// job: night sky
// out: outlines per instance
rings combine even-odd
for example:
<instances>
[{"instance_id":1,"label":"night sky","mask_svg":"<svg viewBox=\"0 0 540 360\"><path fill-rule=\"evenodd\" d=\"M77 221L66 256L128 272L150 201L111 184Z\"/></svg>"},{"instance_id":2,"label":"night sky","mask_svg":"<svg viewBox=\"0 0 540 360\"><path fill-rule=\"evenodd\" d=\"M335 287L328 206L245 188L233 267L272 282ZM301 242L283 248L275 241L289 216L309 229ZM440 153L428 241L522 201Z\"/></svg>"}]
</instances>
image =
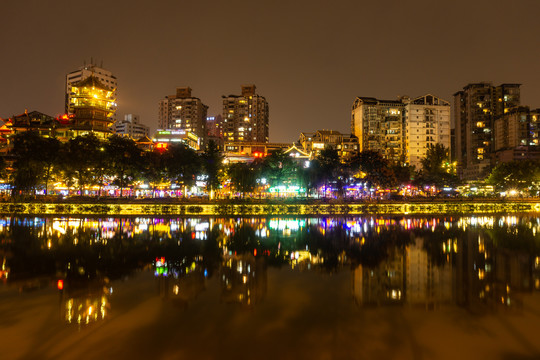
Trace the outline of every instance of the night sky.
<instances>
[{"instance_id":1,"label":"night sky","mask_svg":"<svg viewBox=\"0 0 540 360\"><path fill-rule=\"evenodd\" d=\"M28 111L36 110L55 116L63 112L65 75L93 59L118 77L118 119L127 113L139 114L143 123L155 130L157 126L158 100L175 92L176 87L190 86L196 96L209 106L209 115L221 113L221 95L240 94L240 84L256 84L258 92L268 100L270 108L270 142L294 142L301 132L327 128L350 133L350 109L356 96L369 96L392 100L400 95L419 96L430 92L451 102L453 94L469 82L490 81L495 83L522 83L522 104L540 108L540 74L538 67L540 56L540 0L441 1L283 1L279 0L181 1L67 1L19 0L0 2L0 117L5 118Z\"/></svg>"}]
</instances>

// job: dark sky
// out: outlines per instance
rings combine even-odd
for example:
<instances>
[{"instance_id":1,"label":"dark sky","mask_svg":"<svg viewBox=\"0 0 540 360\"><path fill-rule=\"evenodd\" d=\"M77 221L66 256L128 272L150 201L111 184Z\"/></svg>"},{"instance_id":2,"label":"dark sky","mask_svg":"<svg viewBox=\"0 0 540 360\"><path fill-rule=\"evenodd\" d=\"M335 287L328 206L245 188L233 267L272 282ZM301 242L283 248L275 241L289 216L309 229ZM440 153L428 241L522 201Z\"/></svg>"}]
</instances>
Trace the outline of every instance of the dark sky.
<instances>
[{"instance_id":1,"label":"dark sky","mask_svg":"<svg viewBox=\"0 0 540 360\"><path fill-rule=\"evenodd\" d=\"M0 2L0 117L5 118L28 109L55 115L63 112L65 74L76 69L93 56L118 77L118 118L127 113L140 114L142 123L157 128L158 99L175 92L176 87L191 86L194 95L210 106L209 115L221 113L221 95L240 94L240 84L256 84L258 93L266 97L270 106L270 142L291 142L297 140L300 132L328 129L350 132L350 109L356 95L392 99L400 95L419 96L429 92L451 101L452 94L468 83L482 81L522 83L522 104L540 108L540 75L538 68L540 57L540 0L381 1L341 0L325 1L264 0L194 1L112 1L18 0Z\"/></svg>"}]
</instances>

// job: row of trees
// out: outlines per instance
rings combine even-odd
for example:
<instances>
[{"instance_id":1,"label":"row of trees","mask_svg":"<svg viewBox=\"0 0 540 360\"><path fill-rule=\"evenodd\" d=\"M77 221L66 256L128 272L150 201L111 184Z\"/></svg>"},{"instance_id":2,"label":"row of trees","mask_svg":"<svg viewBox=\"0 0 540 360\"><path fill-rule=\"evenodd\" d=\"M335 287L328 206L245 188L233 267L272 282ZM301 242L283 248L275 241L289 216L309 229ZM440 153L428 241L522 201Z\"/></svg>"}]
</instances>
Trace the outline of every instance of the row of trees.
<instances>
[{"instance_id":1,"label":"row of trees","mask_svg":"<svg viewBox=\"0 0 540 360\"><path fill-rule=\"evenodd\" d=\"M199 157L195 151L182 145L172 146L165 152L145 152L138 148L133 140L114 135L103 141L92 134L76 137L64 144L53 138L44 138L33 132L25 132L16 135L13 140L13 149L4 161L4 177L9 179L15 194L30 194L42 188L47 194L53 181L61 181L71 188L78 189L82 195L84 189L90 186L99 186L99 195L104 185L117 185L121 191L140 179L155 187L166 181L181 185L192 184L195 174L202 171L209 175L216 175L219 158L217 150L213 145ZM209 183L215 186L217 176L213 176Z\"/></svg>"},{"instance_id":2,"label":"row of trees","mask_svg":"<svg viewBox=\"0 0 540 360\"><path fill-rule=\"evenodd\" d=\"M249 163L236 163L225 166L216 146L212 141L201 155L182 144L172 144L166 150L141 151L131 139L114 135L103 141L92 134L76 137L64 144L53 138L44 138L33 132L24 132L13 137L13 149L3 162L4 176L12 186L15 194L32 194L39 190L49 193L53 182L61 181L70 189L77 189L82 195L84 190L91 186L99 188L98 194L102 195L102 188L107 185L116 185L121 191L131 186L137 181L145 182L154 190L161 184L174 184L181 187L192 186L199 175L204 175L207 186L206 190L210 195L225 185L235 192L243 194L263 189L263 184L278 188L294 186L305 189L306 195L311 195L320 188L331 188L338 196L343 195L346 187L361 183L370 187L393 188L403 184L446 186L456 184L457 178L447 172L443 165L448 159L447 149L439 145L429 150L428 155L423 161L421 170L416 173L413 167L391 164L375 151L362 152L346 163L341 163L336 149L327 148L307 166L282 152L278 151Z\"/></svg>"}]
</instances>

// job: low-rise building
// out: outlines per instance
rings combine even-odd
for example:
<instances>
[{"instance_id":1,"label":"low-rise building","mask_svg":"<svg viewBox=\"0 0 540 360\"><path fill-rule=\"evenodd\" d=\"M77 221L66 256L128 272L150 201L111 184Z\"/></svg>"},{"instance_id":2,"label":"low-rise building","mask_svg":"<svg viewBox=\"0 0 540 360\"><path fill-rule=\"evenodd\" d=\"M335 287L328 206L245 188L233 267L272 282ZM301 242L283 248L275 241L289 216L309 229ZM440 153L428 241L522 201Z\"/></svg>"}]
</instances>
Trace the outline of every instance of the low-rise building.
<instances>
[{"instance_id":1,"label":"low-rise building","mask_svg":"<svg viewBox=\"0 0 540 360\"><path fill-rule=\"evenodd\" d=\"M342 161L346 161L358 154L359 150L358 138L356 136L349 134L342 134L341 132L333 130L319 130L314 133L301 132L298 142L299 147L305 152L310 153L313 158L321 154L319 153L327 147L331 147L337 150L339 156Z\"/></svg>"},{"instance_id":2,"label":"low-rise building","mask_svg":"<svg viewBox=\"0 0 540 360\"><path fill-rule=\"evenodd\" d=\"M128 136L133 139L139 139L149 135L149 127L140 123L139 115L129 114L124 115L124 120L119 120L113 125L114 131L117 135Z\"/></svg>"},{"instance_id":3,"label":"low-rise building","mask_svg":"<svg viewBox=\"0 0 540 360\"><path fill-rule=\"evenodd\" d=\"M158 147L162 147L166 148L170 144L178 143L182 143L188 147L196 151L200 150L201 140L198 136L191 132L185 130L167 129L164 130L158 129L153 138L154 146Z\"/></svg>"}]
</instances>

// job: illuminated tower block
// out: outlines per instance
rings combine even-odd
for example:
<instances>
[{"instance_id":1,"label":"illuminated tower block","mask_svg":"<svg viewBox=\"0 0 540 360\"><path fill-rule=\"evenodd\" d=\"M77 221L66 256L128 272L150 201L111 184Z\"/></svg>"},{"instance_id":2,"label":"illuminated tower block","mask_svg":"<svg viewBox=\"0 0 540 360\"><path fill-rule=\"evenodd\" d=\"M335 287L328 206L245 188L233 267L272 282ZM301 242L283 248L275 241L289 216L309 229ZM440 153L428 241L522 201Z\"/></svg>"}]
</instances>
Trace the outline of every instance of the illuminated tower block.
<instances>
[{"instance_id":1,"label":"illuminated tower block","mask_svg":"<svg viewBox=\"0 0 540 360\"><path fill-rule=\"evenodd\" d=\"M67 114L74 114L74 110L70 104L72 103L71 98L71 92L70 90L72 85L92 76L98 79L101 83L112 91L114 100L117 98L117 79L111 72L98 66L91 61L91 64L86 64L78 69L66 75L66 89L65 110ZM112 122L116 121L116 110L110 116Z\"/></svg>"},{"instance_id":2,"label":"illuminated tower block","mask_svg":"<svg viewBox=\"0 0 540 360\"><path fill-rule=\"evenodd\" d=\"M107 138L112 132L110 128L113 123L112 117L116 109L116 102L113 89L104 85L93 75L79 82L71 84L69 89L70 99L69 107L72 111L73 115L72 122L72 128L75 136L83 135L87 133L92 132L101 138Z\"/></svg>"}]
</instances>

